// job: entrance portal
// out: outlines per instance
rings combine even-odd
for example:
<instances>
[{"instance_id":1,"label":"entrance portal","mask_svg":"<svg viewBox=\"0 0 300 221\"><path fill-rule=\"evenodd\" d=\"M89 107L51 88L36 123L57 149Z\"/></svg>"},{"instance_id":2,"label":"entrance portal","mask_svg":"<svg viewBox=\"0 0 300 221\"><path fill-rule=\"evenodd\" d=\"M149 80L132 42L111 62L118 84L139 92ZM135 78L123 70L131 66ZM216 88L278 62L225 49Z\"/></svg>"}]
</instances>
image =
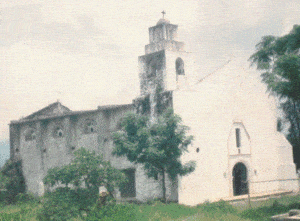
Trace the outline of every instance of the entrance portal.
<instances>
[{"instance_id":1,"label":"entrance portal","mask_svg":"<svg viewBox=\"0 0 300 221\"><path fill-rule=\"evenodd\" d=\"M248 194L248 187L247 174L247 170L246 166L242 163L238 163L234 166L232 174L233 178L233 190L234 196Z\"/></svg>"}]
</instances>

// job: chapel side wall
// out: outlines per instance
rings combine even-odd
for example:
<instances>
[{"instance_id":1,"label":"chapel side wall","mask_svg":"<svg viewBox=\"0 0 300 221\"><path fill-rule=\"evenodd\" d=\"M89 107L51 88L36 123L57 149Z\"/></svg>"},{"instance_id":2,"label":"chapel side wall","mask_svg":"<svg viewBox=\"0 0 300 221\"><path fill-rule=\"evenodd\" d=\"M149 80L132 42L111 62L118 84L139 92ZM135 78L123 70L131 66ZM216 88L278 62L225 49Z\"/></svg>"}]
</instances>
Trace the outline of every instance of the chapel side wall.
<instances>
[{"instance_id":1,"label":"chapel side wall","mask_svg":"<svg viewBox=\"0 0 300 221\"><path fill-rule=\"evenodd\" d=\"M51 168L68 164L74 156L73 152L82 147L103 155L105 159L110 161L112 165L118 169L123 169L132 168L136 169L136 200L145 201L162 196L159 181L148 178L141 165L135 165L129 162L125 157L119 158L112 156L113 143L111 133L117 130L120 118L128 111L133 111L133 106L117 108L105 110L101 110L90 113L83 113L78 115L74 115L51 119L24 123L24 125L18 126L14 125L14 132L11 128L12 133L16 134L14 138L12 135L13 144L12 149L18 148L18 142L20 143L19 152L20 157L23 163L23 171L28 191L41 196L45 191L44 186L42 181L48 170ZM96 124L96 129L94 133L84 133L84 124L88 120L95 120ZM29 141L25 141L24 134L28 128L35 128L36 139ZM53 133L58 126L63 130L63 136L58 137ZM18 129L21 136L18 140Z\"/></svg>"}]
</instances>

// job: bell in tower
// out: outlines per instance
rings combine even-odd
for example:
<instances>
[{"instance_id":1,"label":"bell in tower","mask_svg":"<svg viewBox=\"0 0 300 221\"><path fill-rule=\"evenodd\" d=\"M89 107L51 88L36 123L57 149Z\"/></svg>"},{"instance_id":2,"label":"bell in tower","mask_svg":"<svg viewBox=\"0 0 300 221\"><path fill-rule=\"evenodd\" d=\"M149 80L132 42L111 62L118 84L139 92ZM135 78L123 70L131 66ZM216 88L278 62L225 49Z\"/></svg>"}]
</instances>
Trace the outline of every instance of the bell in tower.
<instances>
[{"instance_id":1,"label":"bell in tower","mask_svg":"<svg viewBox=\"0 0 300 221\"><path fill-rule=\"evenodd\" d=\"M186 82L186 71L189 66L186 61L189 60L190 54L184 51L184 43L177 40L177 33L178 25L170 24L172 23L164 17L165 13L163 10L163 18L160 19L155 26L149 28L149 44L145 46L145 55L139 57L139 66L140 88L142 96L153 93L156 91L171 91L177 89Z\"/></svg>"}]
</instances>

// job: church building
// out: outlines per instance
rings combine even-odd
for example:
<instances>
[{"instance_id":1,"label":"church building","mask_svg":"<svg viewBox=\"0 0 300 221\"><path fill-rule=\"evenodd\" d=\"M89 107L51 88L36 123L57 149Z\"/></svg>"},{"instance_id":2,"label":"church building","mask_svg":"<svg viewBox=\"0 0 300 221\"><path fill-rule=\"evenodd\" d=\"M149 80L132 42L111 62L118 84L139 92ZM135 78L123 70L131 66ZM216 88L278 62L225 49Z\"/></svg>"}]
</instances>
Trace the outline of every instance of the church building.
<instances>
[{"instance_id":1,"label":"church building","mask_svg":"<svg viewBox=\"0 0 300 221\"><path fill-rule=\"evenodd\" d=\"M110 161L113 166L124 171L129 180L125 188L116 192L116 198L123 200L132 200L145 201L162 197L161 178L148 178L142 166L131 163L125 158L112 157L113 142L110 134L119 129L118 122L126 112L131 111L141 114L146 114L154 118L161 113L168 107L172 107L175 113L181 116L184 124L190 127L189 133L194 136L194 140L189 147L189 152L182 155L182 161L195 160L196 168L194 172L173 182L167 180L167 199L188 205L195 205L208 201L215 201L247 194L261 194L279 191L298 191L298 182L296 174L296 169L293 159L292 147L283 134L277 131L277 111L275 98L266 94L266 86L260 81L260 76L251 74L244 70L238 69L230 62L221 69L193 83L190 76L195 73L193 54L185 51L183 42L177 41L177 32L178 26L170 23L167 19L161 18L155 26L149 28L149 44L145 46L145 55L138 57L140 85L140 96L135 99L132 104L101 106L94 110L80 111L72 111L58 101L24 118L10 123L10 157L14 160L22 160L23 173L28 191L37 195L43 195L46 190L42 180L50 168L70 163L75 150L82 147L103 155L105 159Z\"/></svg>"}]
</instances>

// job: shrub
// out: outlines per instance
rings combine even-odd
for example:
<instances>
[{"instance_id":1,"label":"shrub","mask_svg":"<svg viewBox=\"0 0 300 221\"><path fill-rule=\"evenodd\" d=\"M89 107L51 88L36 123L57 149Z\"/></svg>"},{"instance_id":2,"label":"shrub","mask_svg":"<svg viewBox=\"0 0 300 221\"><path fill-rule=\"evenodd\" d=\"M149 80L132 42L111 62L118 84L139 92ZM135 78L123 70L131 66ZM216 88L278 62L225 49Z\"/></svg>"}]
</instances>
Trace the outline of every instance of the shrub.
<instances>
[{"instance_id":1,"label":"shrub","mask_svg":"<svg viewBox=\"0 0 300 221\"><path fill-rule=\"evenodd\" d=\"M0 189L2 189L2 191L0 190L1 194L0 199L7 203L12 204L10 203L15 203L17 200L16 196L20 193L25 193L26 186L25 185L25 181L22 172L22 165L21 161L14 161L10 160L6 162L6 164L1 168L0 173Z\"/></svg>"},{"instance_id":2,"label":"shrub","mask_svg":"<svg viewBox=\"0 0 300 221\"><path fill-rule=\"evenodd\" d=\"M38 198L34 197L32 194L28 193L19 193L16 197L16 201L17 203L32 202L37 202Z\"/></svg>"},{"instance_id":3,"label":"shrub","mask_svg":"<svg viewBox=\"0 0 300 221\"><path fill-rule=\"evenodd\" d=\"M47 221L52 220L63 221L71 219L73 217L79 217L89 211L94 204L96 200L97 196L96 194L92 194L86 189L81 189L78 191L71 189L67 187L56 188L53 192L46 193L43 206L39 212L37 218L42 221Z\"/></svg>"},{"instance_id":4,"label":"shrub","mask_svg":"<svg viewBox=\"0 0 300 221\"><path fill-rule=\"evenodd\" d=\"M136 217L135 206L137 205L131 204L109 204L105 206L100 208L98 207L94 207L92 211L88 214L85 220L94 221L99 221L97 220L104 221L109 221L113 220L124 221L133 221L137 220Z\"/></svg>"},{"instance_id":5,"label":"shrub","mask_svg":"<svg viewBox=\"0 0 300 221\"><path fill-rule=\"evenodd\" d=\"M38 219L43 221L54 220L58 220L60 221L67 220L73 217L79 217L84 218L90 212L93 207L102 207L109 202L109 204L114 204L114 201L110 199L116 186L120 186L124 179L124 174L120 171L112 167L109 162L104 161L101 156L97 155L93 152L88 151L83 148L81 148L74 153L75 157L70 164L60 167L53 168L48 171L48 173L44 179L44 183L55 188L59 184L65 186L63 187L57 188L52 192L47 193L44 198L43 206L38 215ZM105 186L107 195L97 202L99 195L99 186Z\"/></svg>"}]
</instances>

